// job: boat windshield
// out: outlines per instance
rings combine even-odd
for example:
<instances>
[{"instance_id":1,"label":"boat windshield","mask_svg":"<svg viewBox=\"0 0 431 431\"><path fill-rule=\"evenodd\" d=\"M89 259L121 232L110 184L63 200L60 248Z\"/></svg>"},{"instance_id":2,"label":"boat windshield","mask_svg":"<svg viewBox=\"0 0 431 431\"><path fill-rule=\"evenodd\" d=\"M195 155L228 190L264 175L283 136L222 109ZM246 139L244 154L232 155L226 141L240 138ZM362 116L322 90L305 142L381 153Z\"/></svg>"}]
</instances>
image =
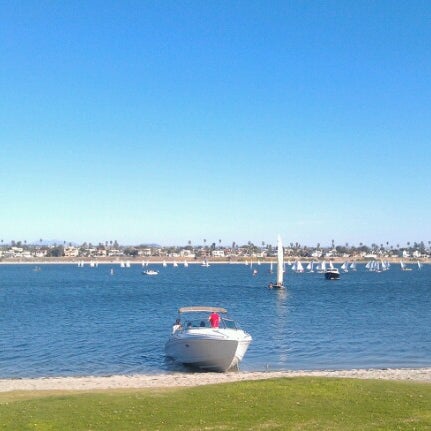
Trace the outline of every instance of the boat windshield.
<instances>
[{"instance_id":1,"label":"boat windshield","mask_svg":"<svg viewBox=\"0 0 431 431\"><path fill-rule=\"evenodd\" d=\"M186 329L207 328L211 328L210 322L206 316L206 318L188 319L184 319L182 327ZM239 329L234 320L226 317L221 317L220 321L219 328L226 329Z\"/></svg>"}]
</instances>

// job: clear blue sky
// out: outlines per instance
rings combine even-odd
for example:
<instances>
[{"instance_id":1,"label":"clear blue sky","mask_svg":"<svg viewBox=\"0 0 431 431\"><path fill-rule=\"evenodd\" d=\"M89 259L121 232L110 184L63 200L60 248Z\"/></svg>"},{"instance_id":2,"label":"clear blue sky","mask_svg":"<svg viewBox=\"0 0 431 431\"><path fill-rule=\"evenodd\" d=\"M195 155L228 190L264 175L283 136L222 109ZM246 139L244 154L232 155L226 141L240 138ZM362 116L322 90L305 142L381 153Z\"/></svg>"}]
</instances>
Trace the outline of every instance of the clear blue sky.
<instances>
[{"instance_id":1,"label":"clear blue sky","mask_svg":"<svg viewBox=\"0 0 431 431\"><path fill-rule=\"evenodd\" d=\"M110 1L4 1L0 10L0 195L0 237L5 241L49 239L95 243L118 239L119 243L202 244L204 238L210 243L276 242L277 233L286 242L340 244L401 243L431 240L431 175L431 2L425 1Z\"/></svg>"}]
</instances>

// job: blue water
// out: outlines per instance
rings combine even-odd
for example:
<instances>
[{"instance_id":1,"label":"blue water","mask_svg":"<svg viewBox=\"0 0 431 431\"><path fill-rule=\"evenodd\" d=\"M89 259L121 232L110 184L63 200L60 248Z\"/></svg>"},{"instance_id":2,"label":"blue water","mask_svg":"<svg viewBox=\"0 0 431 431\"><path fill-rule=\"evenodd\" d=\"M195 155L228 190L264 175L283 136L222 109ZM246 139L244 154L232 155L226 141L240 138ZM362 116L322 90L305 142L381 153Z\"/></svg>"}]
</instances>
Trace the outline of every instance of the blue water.
<instances>
[{"instance_id":1,"label":"blue water","mask_svg":"<svg viewBox=\"0 0 431 431\"><path fill-rule=\"evenodd\" d=\"M431 366L431 266L427 265L420 271L402 272L397 265L382 273L368 273L361 265L357 272L342 274L339 281L326 281L322 274L286 274L286 291L269 290L265 287L275 277L269 274L269 265L259 265L259 275L253 277L249 268L244 265L225 265L199 266L159 268L161 273L156 277L142 276L142 267L121 268L117 265L101 265L97 268L79 268L73 265L42 265L40 272L35 272L32 265L0 265L0 377L18 377L163 373L183 369L165 358L164 346L179 307L190 305L214 305L226 307L230 313L254 339L241 365L241 370L338 369L372 367L408 367Z\"/></svg>"}]
</instances>

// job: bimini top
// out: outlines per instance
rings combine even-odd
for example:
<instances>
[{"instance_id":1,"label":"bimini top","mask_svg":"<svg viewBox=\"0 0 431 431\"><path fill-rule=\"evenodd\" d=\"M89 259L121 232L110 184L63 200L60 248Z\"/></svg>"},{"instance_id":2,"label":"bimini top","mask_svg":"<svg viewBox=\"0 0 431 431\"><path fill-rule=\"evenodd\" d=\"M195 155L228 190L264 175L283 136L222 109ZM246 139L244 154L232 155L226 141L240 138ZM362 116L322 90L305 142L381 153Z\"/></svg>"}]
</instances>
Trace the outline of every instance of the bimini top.
<instances>
[{"instance_id":1,"label":"bimini top","mask_svg":"<svg viewBox=\"0 0 431 431\"><path fill-rule=\"evenodd\" d=\"M183 307L179 308L178 312L180 313L193 312L210 312L227 313L227 309L219 307L203 306L191 306L189 307Z\"/></svg>"}]
</instances>

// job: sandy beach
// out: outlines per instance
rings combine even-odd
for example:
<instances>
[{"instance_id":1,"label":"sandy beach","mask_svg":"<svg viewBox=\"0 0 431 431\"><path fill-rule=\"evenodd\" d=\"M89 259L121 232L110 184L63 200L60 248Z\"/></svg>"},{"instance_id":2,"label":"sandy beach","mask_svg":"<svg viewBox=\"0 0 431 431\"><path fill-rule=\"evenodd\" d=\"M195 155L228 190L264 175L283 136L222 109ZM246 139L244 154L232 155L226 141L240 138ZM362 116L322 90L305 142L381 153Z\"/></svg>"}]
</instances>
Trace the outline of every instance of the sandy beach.
<instances>
[{"instance_id":1,"label":"sandy beach","mask_svg":"<svg viewBox=\"0 0 431 431\"><path fill-rule=\"evenodd\" d=\"M179 373L148 375L117 375L102 377L59 377L12 379L0 379L0 392L23 391L45 391L49 390L70 391L82 391L124 389L157 388L185 387L242 381L278 378L308 376L333 378L337 377L346 378L412 381L431 383L431 368L415 368L413 369L361 369L330 371L286 371L264 372L194 373Z\"/></svg>"}]
</instances>

